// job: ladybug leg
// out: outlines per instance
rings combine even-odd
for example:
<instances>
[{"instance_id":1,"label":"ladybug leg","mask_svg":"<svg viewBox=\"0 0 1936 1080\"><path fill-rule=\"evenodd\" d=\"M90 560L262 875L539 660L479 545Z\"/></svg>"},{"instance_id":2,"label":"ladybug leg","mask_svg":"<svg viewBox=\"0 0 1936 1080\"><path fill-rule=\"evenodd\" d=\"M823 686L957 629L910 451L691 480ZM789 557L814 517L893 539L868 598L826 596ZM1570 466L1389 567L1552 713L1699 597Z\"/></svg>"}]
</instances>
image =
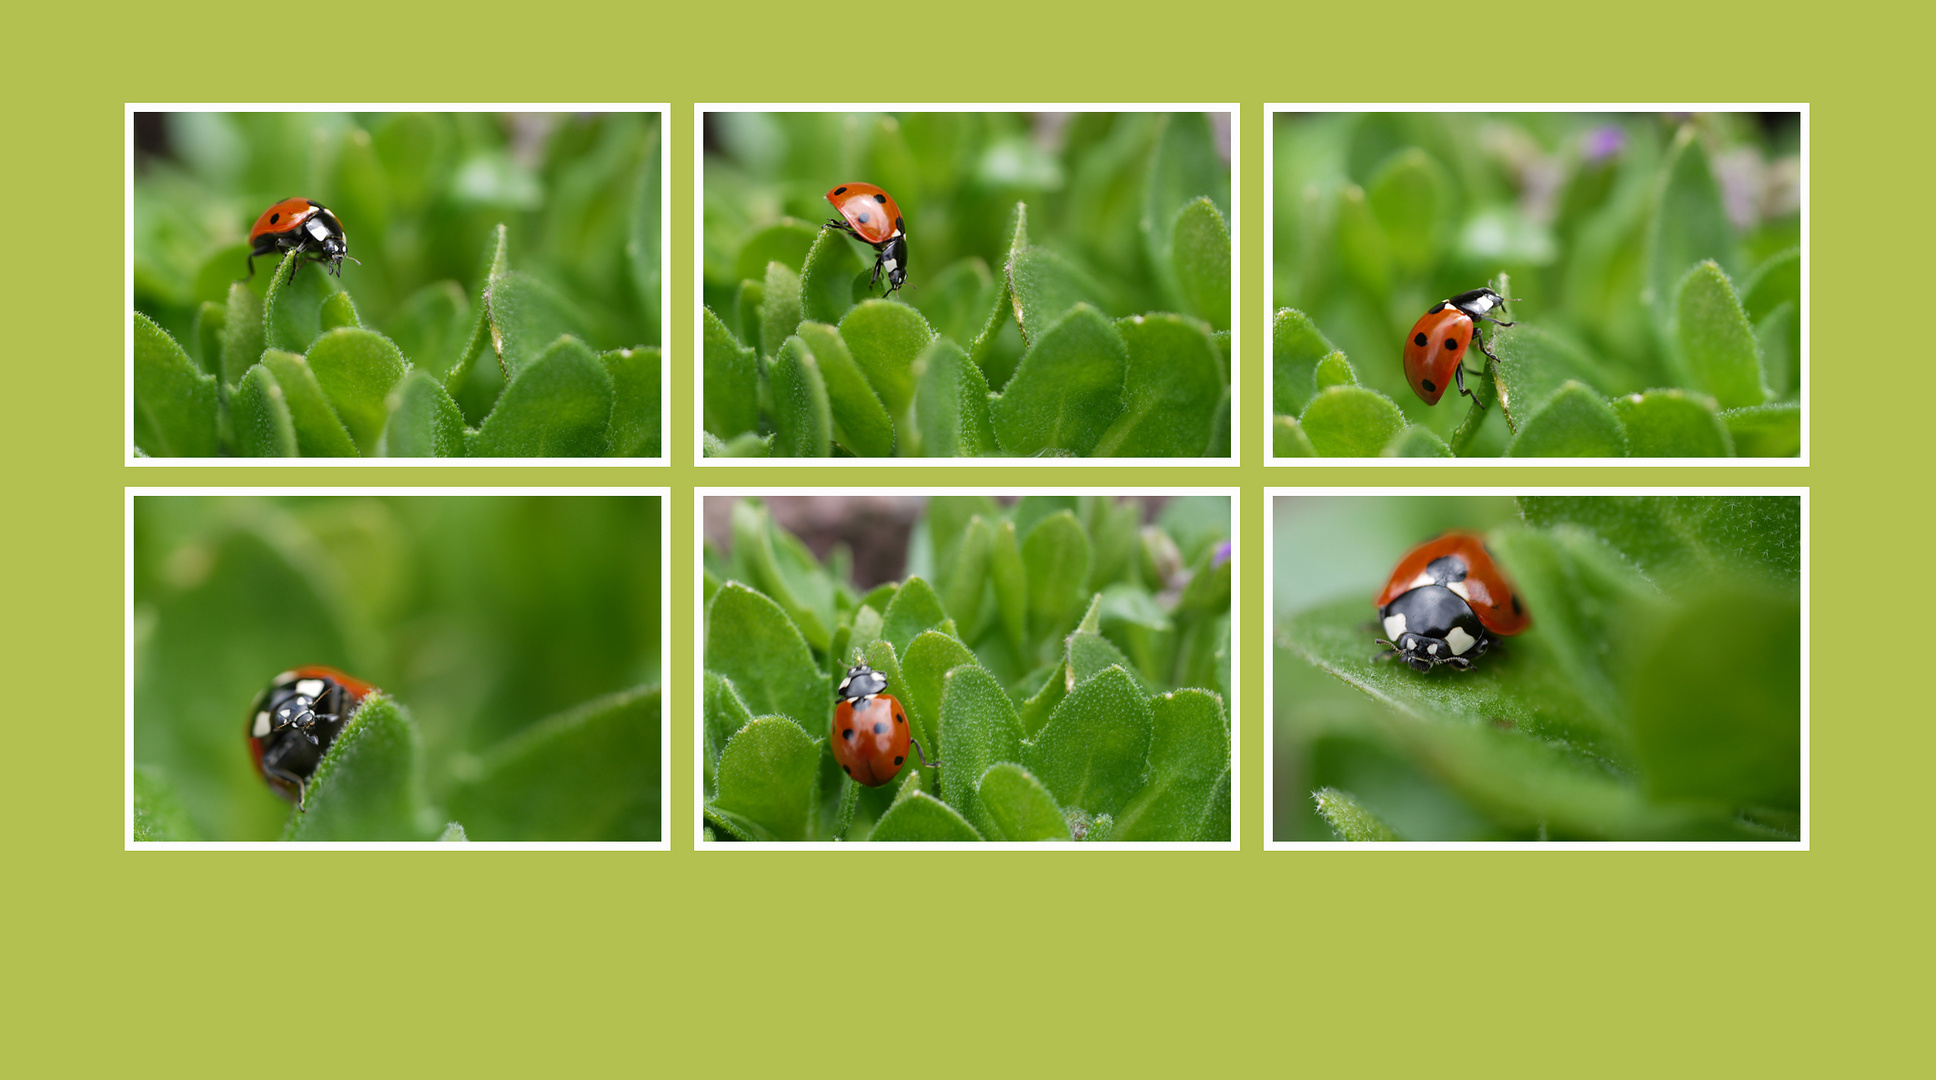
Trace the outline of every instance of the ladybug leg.
<instances>
[{"instance_id":1,"label":"ladybug leg","mask_svg":"<svg viewBox=\"0 0 1936 1080\"><path fill-rule=\"evenodd\" d=\"M1490 350L1479 331L1478 327L1475 324L1474 331L1474 340L1484 354L1496 364L1499 360ZM1500 324L1503 325L1514 325L1512 324Z\"/></svg>"},{"instance_id":2,"label":"ladybug leg","mask_svg":"<svg viewBox=\"0 0 1936 1080\"><path fill-rule=\"evenodd\" d=\"M265 766L264 770L266 774L274 778L298 787L298 812L306 812L306 782L300 777L292 773L274 766Z\"/></svg>"},{"instance_id":3,"label":"ladybug leg","mask_svg":"<svg viewBox=\"0 0 1936 1080\"><path fill-rule=\"evenodd\" d=\"M1458 390L1461 395L1471 397L1471 393L1467 388L1464 382L1464 376L1465 370L1462 363L1455 370L1455 380Z\"/></svg>"},{"instance_id":4,"label":"ladybug leg","mask_svg":"<svg viewBox=\"0 0 1936 1080\"><path fill-rule=\"evenodd\" d=\"M929 761L917 740L910 737L910 741L920 759L922 766L932 768L938 768L943 764L939 761Z\"/></svg>"},{"instance_id":5,"label":"ladybug leg","mask_svg":"<svg viewBox=\"0 0 1936 1080\"><path fill-rule=\"evenodd\" d=\"M858 236L851 224L843 219L831 219L824 224L823 228L832 228L857 238Z\"/></svg>"}]
</instances>

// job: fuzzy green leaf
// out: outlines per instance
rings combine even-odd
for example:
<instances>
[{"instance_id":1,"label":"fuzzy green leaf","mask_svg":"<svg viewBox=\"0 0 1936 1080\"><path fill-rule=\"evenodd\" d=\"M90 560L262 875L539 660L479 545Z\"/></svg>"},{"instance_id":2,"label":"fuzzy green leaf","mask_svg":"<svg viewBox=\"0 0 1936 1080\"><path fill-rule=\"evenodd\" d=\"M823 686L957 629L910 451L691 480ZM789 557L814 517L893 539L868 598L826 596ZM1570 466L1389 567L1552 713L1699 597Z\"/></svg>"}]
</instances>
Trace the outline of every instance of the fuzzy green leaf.
<instances>
[{"instance_id":1,"label":"fuzzy green leaf","mask_svg":"<svg viewBox=\"0 0 1936 1080\"><path fill-rule=\"evenodd\" d=\"M1318 364L1336 350L1304 312L1286 308L1278 311L1273 320L1272 369L1271 389L1274 413L1289 416L1301 414L1317 391L1315 373Z\"/></svg>"},{"instance_id":2,"label":"fuzzy green leaf","mask_svg":"<svg viewBox=\"0 0 1936 1080\"><path fill-rule=\"evenodd\" d=\"M916 422L921 441L921 452L927 456L980 456L994 453L997 448L989 413L989 391L983 372L954 341L937 337L916 362L917 381L915 405Z\"/></svg>"},{"instance_id":3,"label":"fuzzy green leaf","mask_svg":"<svg viewBox=\"0 0 1936 1080\"><path fill-rule=\"evenodd\" d=\"M895 448L895 430L886 410L835 328L822 323L807 321L799 325L799 336L808 349L825 383L829 401L833 438L857 457L891 457Z\"/></svg>"},{"instance_id":4,"label":"fuzzy green leaf","mask_svg":"<svg viewBox=\"0 0 1936 1080\"><path fill-rule=\"evenodd\" d=\"M772 389L776 432L769 449L774 457L826 457L831 455L832 431L832 413L827 388L814 356L801 338L788 337L777 353L769 374Z\"/></svg>"},{"instance_id":5,"label":"fuzzy green leaf","mask_svg":"<svg viewBox=\"0 0 1936 1080\"><path fill-rule=\"evenodd\" d=\"M983 838L956 810L925 792L916 791L911 795L896 801L881 818L868 838L873 842L978 842Z\"/></svg>"},{"instance_id":6,"label":"fuzzy green leaf","mask_svg":"<svg viewBox=\"0 0 1936 1080\"><path fill-rule=\"evenodd\" d=\"M1230 235L1222 215L1211 200L1205 196L1186 204L1175 219L1171 252L1175 272L1187 310L1201 318L1216 330L1228 330L1230 325L1232 276Z\"/></svg>"},{"instance_id":7,"label":"fuzzy green leaf","mask_svg":"<svg viewBox=\"0 0 1936 1080\"><path fill-rule=\"evenodd\" d=\"M1650 391L1617 399L1613 404L1626 432L1631 457L1715 457L1732 456L1732 439L1710 400L1678 389Z\"/></svg>"},{"instance_id":8,"label":"fuzzy green leaf","mask_svg":"<svg viewBox=\"0 0 1936 1080\"><path fill-rule=\"evenodd\" d=\"M780 714L791 718L803 729L820 730L832 712L831 679L817 667L806 640L778 604L764 595L733 581L720 588L708 608L705 669L731 680L755 714Z\"/></svg>"},{"instance_id":9,"label":"fuzzy green leaf","mask_svg":"<svg viewBox=\"0 0 1936 1080\"><path fill-rule=\"evenodd\" d=\"M1078 455L1088 454L1123 409L1123 391L1129 354L1122 335L1099 311L1083 303L1039 337L1025 355L1013 377L989 409L994 430L1008 454L1024 456L1060 451Z\"/></svg>"},{"instance_id":10,"label":"fuzzy green leaf","mask_svg":"<svg viewBox=\"0 0 1936 1080\"><path fill-rule=\"evenodd\" d=\"M821 754L821 740L809 736L797 723L784 716L759 716L735 734L726 744L718 769L718 793L707 807L707 818L719 820L744 840L805 840Z\"/></svg>"},{"instance_id":11,"label":"fuzzy green leaf","mask_svg":"<svg viewBox=\"0 0 1936 1080\"><path fill-rule=\"evenodd\" d=\"M803 266L810 250L833 232L817 224L788 217L756 232L746 240L737 257L732 277L739 280L764 278L769 264L776 262L797 271Z\"/></svg>"},{"instance_id":12,"label":"fuzzy green leaf","mask_svg":"<svg viewBox=\"0 0 1936 1080\"><path fill-rule=\"evenodd\" d=\"M658 688L640 688L598 699L537 724L484 754L479 770L454 789L447 800L450 812L464 823L468 839L479 841L655 841L662 838L659 810L662 708Z\"/></svg>"},{"instance_id":13,"label":"fuzzy green leaf","mask_svg":"<svg viewBox=\"0 0 1936 1080\"><path fill-rule=\"evenodd\" d=\"M320 328L325 333L338 328L356 328L361 326L353 301L347 292L339 291L331 294L324 300L319 313Z\"/></svg>"},{"instance_id":14,"label":"fuzzy green leaf","mask_svg":"<svg viewBox=\"0 0 1936 1080\"><path fill-rule=\"evenodd\" d=\"M1299 420L1299 426L1319 455L1327 457L1376 457L1406 425L1403 415L1392 400L1376 390L1357 386L1332 386L1315 395Z\"/></svg>"},{"instance_id":15,"label":"fuzzy green leaf","mask_svg":"<svg viewBox=\"0 0 1936 1080\"><path fill-rule=\"evenodd\" d=\"M1202 455L1219 411L1228 406L1221 355L1206 325L1184 316L1161 314L1129 317L1115 323L1128 351L1123 394L1125 408L1093 447L1095 456L1181 457Z\"/></svg>"},{"instance_id":16,"label":"fuzzy green leaf","mask_svg":"<svg viewBox=\"0 0 1936 1080\"><path fill-rule=\"evenodd\" d=\"M1412 457L1431 458L1450 458L1454 456L1449 446L1432 431L1420 425L1409 425L1389 442L1381 454L1385 457L1406 458Z\"/></svg>"},{"instance_id":17,"label":"fuzzy green leaf","mask_svg":"<svg viewBox=\"0 0 1936 1080\"><path fill-rule=\"evenodd\" d=\"M581 341L568 337L559 339L544 354L517 373L480 429L468 439L467 455L474 457L596 457L603 452L614 397L613 379L595 354Z\"/></svg>"},{"instance_id":18,"label":"fuzzy green leaf","mask_svg":"<svg viewBox=\"0 0 1936 1080\"><path fill-rule=\"evenodd\" d=\"M317 264L296 273L308 260L291 251L277 267L264 301L264 328L267 347L303 354L321 332L321 309L324 300L341 286Z\"/></svg>"},{"instance_id":19,"label":"fuzzy green leaf","mask_svg":"<svg viewBox=\"0 0 1936 1080\"><path fill-rule=\"evenodd\" d=\"M1801 448L1800 407L1798 403L1788 402L1723 411L1721 416L1731 435L1737 452L1743 456L1798 456Z\"/></svg>"},{"instance_id":20,"label":"fuzzy green leaf","mask_svg":"<svg viewBox=\"0 0 1936 1080\"><path fill-rule=\"evenodd\" d=\"M656 346L607 351L598 356L614 384L614 401L605 455L609 457L638 458L657 458L661 452L661 355Z\"/></svg>"},{"instance_id":21,"label":"fuzzy green leaf","mask_svg":"<svg viewBox=\"0 0 1936 1080\"><path fill-rule=\"evenodd\" d=\"M1358 842L1394 842L1401 839L1389 826L1350 795L1335 788L1325 787L1313 793L1318 812L1342 840Z\"/></svg>"},{"instance_id":22,"label":"fuzzy green leaf","mask_svg":"<svg viewBox=\"0 0 1936 1080\"><path fill-rule=\"evenodd\" d=\"M1606 400L1593 390L1579 383L1569 383L1524 422L1507 450L1507 457L1623 457L1627 451L1626 438L1620 419Z\"/></svg>"},{"instance_id":23,"label":"fuzzy green leaf","mask_svg":"<svg viewBox=\"0 0 1936 1080\"><path fill-rule=\"evenodd\" d=\"M1706 259L1731 263L1735 241L1720 190L1711 170L1706 150L1690 123L1678 133L1661 174L1648 227L1646 300L1653 308L1656 323L1664 330L1672 323L1677 289L1690 268Z\"/></svg>"},{"instance_id":24,"label":"fuzzy green leaf","mask_svg":"<svg viewBox=\"0 0 1936 1080\"><path fill-rule=\"evenodd\" d=\"M1023 747L1022 763L1041 780L1062 806L1078 808L1092 815L1115 814L1146 784L1154 721L1150 702L1126 671L1116 669L1097 676L1073 689L1057 708L1045 728Z\"/></svg>"},{"instance_id":25,"label":"fuzzy green leaf","mask_svg":"<svg viewBox=\"0 0 1936 1080\"><path fill-rule=\"evenodd\" d=\"M1680 355L1695 386L1712 395L1723 408L1762 405L1769 397L1763 381L1754 330L1736 298L1731 284L1716 262L1708 261L1695 266L1680 282L1676 295L1676 329Z\"/></svg>"},{"instance_id":26,"label":"fuzzy green leaf","mask_svg":"<svg viewBox=\"0 0 1936 1080\"><path fill-rule=\"evenodd\" d=\"M243 457L295 457L298 453L298 443L290 410L283 398L282 390L267 368L259 364L250 369L232 395L230 401L232 422L237 451Z\"/></svg>"},{"instance_id":27,"label":"fuzzy green leaf","mask_svg":"<svg viewBox=\"0 0 1936 1080\"><path fill-rule=\"evenodd\" d=\"M985 835L992 840L1013 842L1032 841L1072 841L1067 821L1049 790L1021 765L1005 762L991 766L980 779L976 798L988 823Z\"/></svg>"},{"instance_id":28,"label":"fuzzy green leaf","mask_svg":"<svg viewBox=\"0 0 1936 1080\"><path fill-rule=\"evenodd\" d=\"M1317 452L1295 417L1279 415L1272 418L1272 454L1278 457L1317 457Z\"/></svg>"},{"instance_id":29,"label":"fuzzy green leaf","mask_svg":"<svg viewBox=\"0 0 1936 1080\"><path fill-rule=\"evenodd\" d=\"M134 313L134 439L137 450L155 457L213 457L217 452L218 380L200 370L168 333L145 315Z\"/></svg>"},{"instance_id":30,"label":"fuzzy green leaf","mask_svg":"<svg viewBox=\"0 0 1936 1080\"><path fill-rule=\"evenodd\" d=\"M1782 581L1797 581L1801 564L1801 511L1799 498L1789 495L1656 497L1612 496L1524 496L1518 502L1526 522L1545 527L1572 525L1588 528L1647 575L1666 582L1691 583L1709 579L1725 570L1738 574L1744 571Z\"/></svg>"},{"instance_id":31,"label":"fuzzy green leaf","mask_svg":"<svg viewBox=\"0 0 1936 1080\"><path fill-rule=\"evenodd\" d=\"M759 313L760 332L764 350L773 355L796 330L803 317L799 278L796 272L781 263L773 262L766 267Z\"/></svg>"},{"instance_id":32,"label":"fuzzy green leaf","mask_svg":"<svg viewBox=\"0 0 1936 1080\"><path fill-rule=\"evenodd\" d=\"M151 766L136 766L133 779L134 817L132 837L135 842L190 841L201 839L173 786L161 771Z\"/></svg>"},{"instance_id":33,"label":"fuzzy green leaf","mask_svg":"<svg viewBox=\"0 0 1936 1080\"><path fill-rule=\"evenodd\" d=\"M388 398L409 367L395 345L380 334L350 326L326 331L310 348L306 359L326 397L363 456L372 456L389 414Z\"/></svg>"},{"instance_id":34,"label":"fuzzy green leaf","mask_svg":"<svg viewBox=\"0 0 1936 1080\"><path fill-rule=\"evenodd\" d=\"M1090 539L1072 514L1065 510L1047 517L1029 531L1021 546L1021 558L1026 571L1030 632L1037 641L1059 634L1075 624L1089 597L1087 589L1094 554Z\"/></svg>"},{"instance_id":35,"label":"fuzzy green leaf","mask_svg":"<svg viewBox=\"0 0 1936 1080\"><path fill-rule=\"evenodd\" d=\"M389 697L379 694L365 699L331 747L308 784L305 810L292 811L282 839L299 841L404 840L428 839L427 831L421 824L422 800L418 732L406 713Z\"/></svg>"},{"instance_id":36,"label":"fuzzy green leaf","mask_svg":"<svg viewBox=\"0 0 1936 1080\"><path fill-rule=\"evenodd\" d=\"M1439 260L1446 238L1444 224L1450 219L1453 201L1451 179L1442 166L1422 148L1410 147L1389 157L1372 176L1365 196L1389 243L1392 260L1402 274L1413 275L1429 270Z\"/></svg>"},{"instance_id":37,"label":"fuzzy green leaf","mask_svg":"<svg viewBox=\"0 0 1936 1080\"><path fill-rule=\"evenodd\" d=\"M869 384L898 423L906 415L914 394L914 363L933 341L933 332L919 312L907 305L885 300L865 300L847 313L839 323L840 335Z\"/></svg>"},{"instance_id":38,"label":"fuzzy green leaf","mask_svg":"<svg viewBox=\"0 0 1936 1080\"><path fill-rule=\"evenodd\" d=\"M338 418L304 357L271 349L264 353L262 364L274 378L289 412L300 451L303 457L358 456L357 449L347 430Z\"/></svg>"},{"instance_id":39,"label":"fuzzy green leaf","mask_svg":"<svg viewBox=\"0 0 1936 1080\"><path fill-rule=\"evenodd\" d=\"M835 325L853 305L853 282L856 275L867 271L869 265L861 258L856 243L836 230L823 228L817 234L804 258L801 274L802 307L805 320Z\"/></svg>"},{"instance_id":40,"label":"fuzzy green leaf","mask_svg":"<svg viewBox=\"0 0 1936 1080\"><path fill-rule=\"evenodd\" d=\"M392 457L458 457L464 455L464 425L461 412L440 383L429 372L418 370L407 375L391 398L392 407L379 445L381 454Z\"/></svg>"},{"instance_id":41,"label":"fuzzy green leaf","mask_svg":"<svg viewBox=\"0 0 1936 1080\"><path fill-rule=\"evenodd\" d=\"M703 315L704 430L724 439L757 429L759 414L759 375L757 350L741 346L716 313L708 306Z\"/></svg>"},{"instance_id":42,"label":"fuzzy green leaf","mask_svg":"<svg viewBox=\"0 0 1936 1080\"><path fill-rule=\"evenodd\" d=\"M916 636L927 630L948 624L948 617L932 587L925 580L914 576L901 586L883 614L882 638L892 643L898 653L905 653Z\"/></svg>"},{"instance_id":43,"label":"fuzzy green leaf","mask_svg":"<svg viewBox=\"0 0 1936 1080\"><path fill-rule=\"evenodd\" d=\"M220 344L220 376L226 385L234 386L248 370L260 361L266 342L262 301L244 284L237 282L229 286Z\"/></svg>"},{"instance_id":44,"label":"fuzzy green leaf","mask_svg":"<svg viewBox=\"0 0 1936 1080\"><path fill-rule=\"evenodd\" d=\"M1020 760L1023 746L1023 730L1011 700L987 670L970 662L949 670L943 678L939 732L940 788L943 798L972 822L980 823L989 832L993 823L979 806L977 784L985 769L999 762Z\"/></svg>"},{"instance_id":45,"label":"fuzzy green leaf","mask_svg":"<svg viewBox=\"0 0 1936 1080\"><path fill-rule=\"evenodd\" d=\"M1008 270L1014 309L1025 343L1033 346L1079 304L1101 308L1102 288L1088 274L1053 250L1041 248L1030 248L1016 254L1009 263Z\"/></svg>"},{"instance_id":46,"label":"fuzzy green leaf","mask_svg":"<svg viewBox=\"0 0 1936 1080\"><path fill-rule=\"evenodd\" d=\"M940 745L940 720L946 675L955 668L979 663L977 657L954 636L935 630L921 632L905 651L905 660L901 666L904 683L901 699L909 714L915 735L925 747L936 748Z\"/></svg>"}]
</instances>

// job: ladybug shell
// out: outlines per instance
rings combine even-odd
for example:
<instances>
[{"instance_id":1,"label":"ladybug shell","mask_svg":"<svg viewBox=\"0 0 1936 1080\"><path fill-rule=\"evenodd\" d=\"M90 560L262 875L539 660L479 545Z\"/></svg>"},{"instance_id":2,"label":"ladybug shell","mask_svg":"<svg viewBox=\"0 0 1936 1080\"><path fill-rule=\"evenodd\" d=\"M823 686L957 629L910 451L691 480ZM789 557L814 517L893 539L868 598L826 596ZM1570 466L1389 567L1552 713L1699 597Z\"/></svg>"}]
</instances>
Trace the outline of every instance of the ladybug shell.
<instances>
[{"instance_id":1,"label":"ladybug shell","mask_svg":"<svg viewBox=\"0 0 1936 1080\"><path fill-rule=\"evenodd\" d=\"M343 233L340 224L331 211L319 204L304 198L290 198L277 203L263 212L251 230L249 238L252 243L266 236L278 236L294 232L308 219L320 214L324 217L324 226L337 235Z\"/></svg>"},{"instance_id":2,"label":"ladybug shell","mask_svg":"<svg viewBox=\"0 0 1936 1080\"><path fill-rule=\"evenodd\" d=\"M1463 598L1486 629L1501 636L1517 635L1530 625L1530 617L1515 588L1476 534L1453 530L1413 548L1400 561L1373 604L1381 610L1398 597L1416 588L1440 584Z\"/></svg>"},{"instance_id":3,"label":"ladybug shell","mask_svg":"<svg viewBox=\"0 0 1936 1080\"><path fill-rule=\"evenodd\" d=\"M868 786L878 786L888 783L899 773L908 756L911 738L905 710L893 695L877 694L866 698L840 700L836 705L830 742L836 760L851 779Z\"/></svg>"},{"instance_id":4,"label":"ladybug shell","mask_svg":"<svg viewBox=\"0 0 1936 1080\"><path fill-rule=\"evenodd\" d=\"M897 204L881 187L863 182L854 182L840 185L830 190L825 196L861 239L871 244L880 245L904 233L903 219Z\"/></svg>"},{"instance_id":5,"label":"ladybug shell","mask_svg":"<svg viewBox=\"0 0 1936 1080\"><path fill-rule=\"evenodd\" d=\"M295 803L301 793L296 785L268 770L272 767L307 780L314 772L328 748L364 699L378 690L373 685L328 666L306 665L280 673L256 698L249 711L247 734L255 768L278 794ZM317 713L337 715L337 720L318 722L313 729L319 745L311 745L297 730L271 730L268 718L272 709L297 693L305 693L315 701Z\"/></svg>"},{"instance_id":6,"label":"ladybug shell","mask_svg":"<svg viewBox=\"0 0 1936 1080\"><path fill-rule=\"evenodd\" d=\"M1408 383L1427 405L1436 405L1452 380L1472 340L1474 325L1471 317L1447 301L1436 305L1415 323L1404 349L1404 369Z\"/></svg>"}]
</instances>

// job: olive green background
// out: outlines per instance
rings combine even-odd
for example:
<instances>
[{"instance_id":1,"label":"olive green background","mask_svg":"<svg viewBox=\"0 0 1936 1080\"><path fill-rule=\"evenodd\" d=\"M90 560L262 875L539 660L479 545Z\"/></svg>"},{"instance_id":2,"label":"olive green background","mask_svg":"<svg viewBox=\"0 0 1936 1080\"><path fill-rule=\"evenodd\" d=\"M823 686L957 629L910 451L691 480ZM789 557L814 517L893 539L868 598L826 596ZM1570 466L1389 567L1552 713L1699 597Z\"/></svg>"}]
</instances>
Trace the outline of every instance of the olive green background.
<instances>
[{"instance_id":1,"label":"olive green background","mask_svg":"<svg viewBox=\"0 0 1936 1080\"><path fill-rule=\"evenodd\" d=\"M1928 664L1905 636L1926 608L1929 444L1909 410L1928 390L1927 15L1893 5L1775 3L1711 13L1683 2L1550 9L1389 2L1366 6L1094 4L523 6L482 1L461 10L364 3L130 10L34 7L13 17L6 70L5 364L7 702L0 782L7 823L6 1059L22 1074L696 1075L966 1074L1871 1075L1896 1071L1926 1011L1930 856L1906 824L1928 818ZM692 666L692 485L1242 484L1242 852L692 852ZM1808 485L1813 491L1810 853L1263 852L1263 486L1294 484ZM123 488L127 485L672 485L672 852L123 852ZM1812 468L1262 468L1264 102L1381 100L1811 102ZM671 469L124 468L123 102L671 100ZM1239 468L693 468L692 101L1241 101Z\"/></svg>"}]
</instances>

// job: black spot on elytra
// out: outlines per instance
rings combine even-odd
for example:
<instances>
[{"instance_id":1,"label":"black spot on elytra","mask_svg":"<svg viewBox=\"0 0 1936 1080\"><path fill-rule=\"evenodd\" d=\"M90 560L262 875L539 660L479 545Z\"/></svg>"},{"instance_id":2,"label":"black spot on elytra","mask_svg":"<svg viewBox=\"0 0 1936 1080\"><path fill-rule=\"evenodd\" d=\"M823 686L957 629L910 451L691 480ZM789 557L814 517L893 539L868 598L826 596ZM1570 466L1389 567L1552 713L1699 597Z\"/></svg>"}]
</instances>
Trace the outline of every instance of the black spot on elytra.
<instances>
[{"instance_id":1,"label":"black spot on elytra","mask_svg":"<svg viewBox=\"0 0 1936 1080\"><path fill-rule=\"evenodd\" d=\"M897 216L895 220L895 229L898 231L905 231L902 217Z\"/></svg>"},{"instance_id":2,"label":"black spot on elytra","mask_svg":"<svg viewBox=\"0 0 1936 1080\"><path fill-rule=\"evenodd\" d=\"M1444 347L1450 351L1456 351L1460 346L1459 340L1448 335Z\"/></svg>"},{"instance_id":3,"label":"black spot on elytra","mask_svg":"<svg viewBox=\"0 0 1936 1080\"><path fill-rule=\"evenodd\" d=\"M1437 388L1431 380L1421 380L1423 386L1428 393L1432 392L1436 392Z\"/></svg>"},{"instance_id":4,"label":"black spot on elytra","mask_svg":"<svg viewBox=\"0 0 1936 1080\"><path fill-rule=\"evenodd\" d=\"M280 214L272 214L270 218L270 223L273 224L278 222L280 218Z\"/></svg>"},{"instance_id":5,"label":"black spot on elytra","mask_svg":"<svg viewBox=\"0 0 1936 1080\"><path fill-rule=\"evenodd\" d=\"M884 204L886 203L887 199L886 195L877 193L873 197L877 203Z\"/></svg>"},{"instance_id":6,"label":"black spot on elytra","mask_svg":"<svg viewBox=\"0 0 1936 1080\"><path fill-rule=\"evenodd\" d=\"M894 757L894 763L897 767L903 764L905 759L901 756Z\"/></svg>"},{"instance_id":7,"label":"black spot on elytra","mask_svg":"<svg viewBox=\"0 0 1936 1080\"><path fill-rule=\"evenodd\" d=\"M1522 603L1515 593L1511 598L1511 605L1515 615L1523 614Z\"/></svg>"},{"instance_id":8,"label":"black spot on elytra","mask_svg":"<svg viewBox=\"0 0 1936 1080\"><path fill-rule=\"evenodd\" d=\"M878 735L881 734L886 734L888 731L888 726L884 723L876 723L873 728L873 733Z\"/></svg>"},{"instance_id":9,"label":"black spot on elytra","mask_svg":"<svg viewBox=\"0 0 1936 1080\"><path fill-rule=\"evenodd\" d=\"M851 777L852 773L851 767L846 765L842 766L844 772Z\"/></svg>"},{"instance_id":10,"label":"black spot on elytra","mask_svg":"<svg viewBox=\"0 0 1936 1080\"><path fill-rule=\"evenodd\" d=\"M1435 314L1443 310L1447 307L1447 303L1442 301L1427 312L1427 314Z\"/></svg>"},{"instance_id":11,"label":"black spot on elytra","mask_svg":"<svg viewBox=\"0 0 1936 1080\"><path fill-rule=\"evenodd\" d=\"M905 724L905 719L902 715L897 714L895 718L897 724Z\"/></svg>"},{"instance_id":12,"label":"black spot on elytra","mask_svg":"<svg viewBox=\"0 0 1936 1080\"><path fill-rule=\"evenodd\" d=\"M843 194L847 190L847 186L842 186L835 189L834 194L839 195Z\"/></svg>"},{"instance_id":13,"label":"black spot on elytra","mask_svg":"<svg viewBox=\"0 0 1936 1080\"><path fill-rule=\"evenodd\" d=\"M1416 346L1423 347L1428 344L1428 336L1423 332L1418 332L1413 339Z\"/></svg>"},{"instance_id":14,"label":"black spot on elytra","mask_svg":"<svg viewBox=\"0 0 1936 1080\"><path fill-rule=\"evenodd\" d=\"M851 740L855 730L850 727L844 730L842 734L843 739Z\"/></svg>"},{"instance_id":15,"label":"black spot on elytra","mask_svg":"<svg viewBox=\"0 0 1936 1080\"><path fill-rule=\"evenodd\" d=\"M869 214L863 211L857 214L858 223L865 224L871 220Z\"/></svg>"}]
</instances>

